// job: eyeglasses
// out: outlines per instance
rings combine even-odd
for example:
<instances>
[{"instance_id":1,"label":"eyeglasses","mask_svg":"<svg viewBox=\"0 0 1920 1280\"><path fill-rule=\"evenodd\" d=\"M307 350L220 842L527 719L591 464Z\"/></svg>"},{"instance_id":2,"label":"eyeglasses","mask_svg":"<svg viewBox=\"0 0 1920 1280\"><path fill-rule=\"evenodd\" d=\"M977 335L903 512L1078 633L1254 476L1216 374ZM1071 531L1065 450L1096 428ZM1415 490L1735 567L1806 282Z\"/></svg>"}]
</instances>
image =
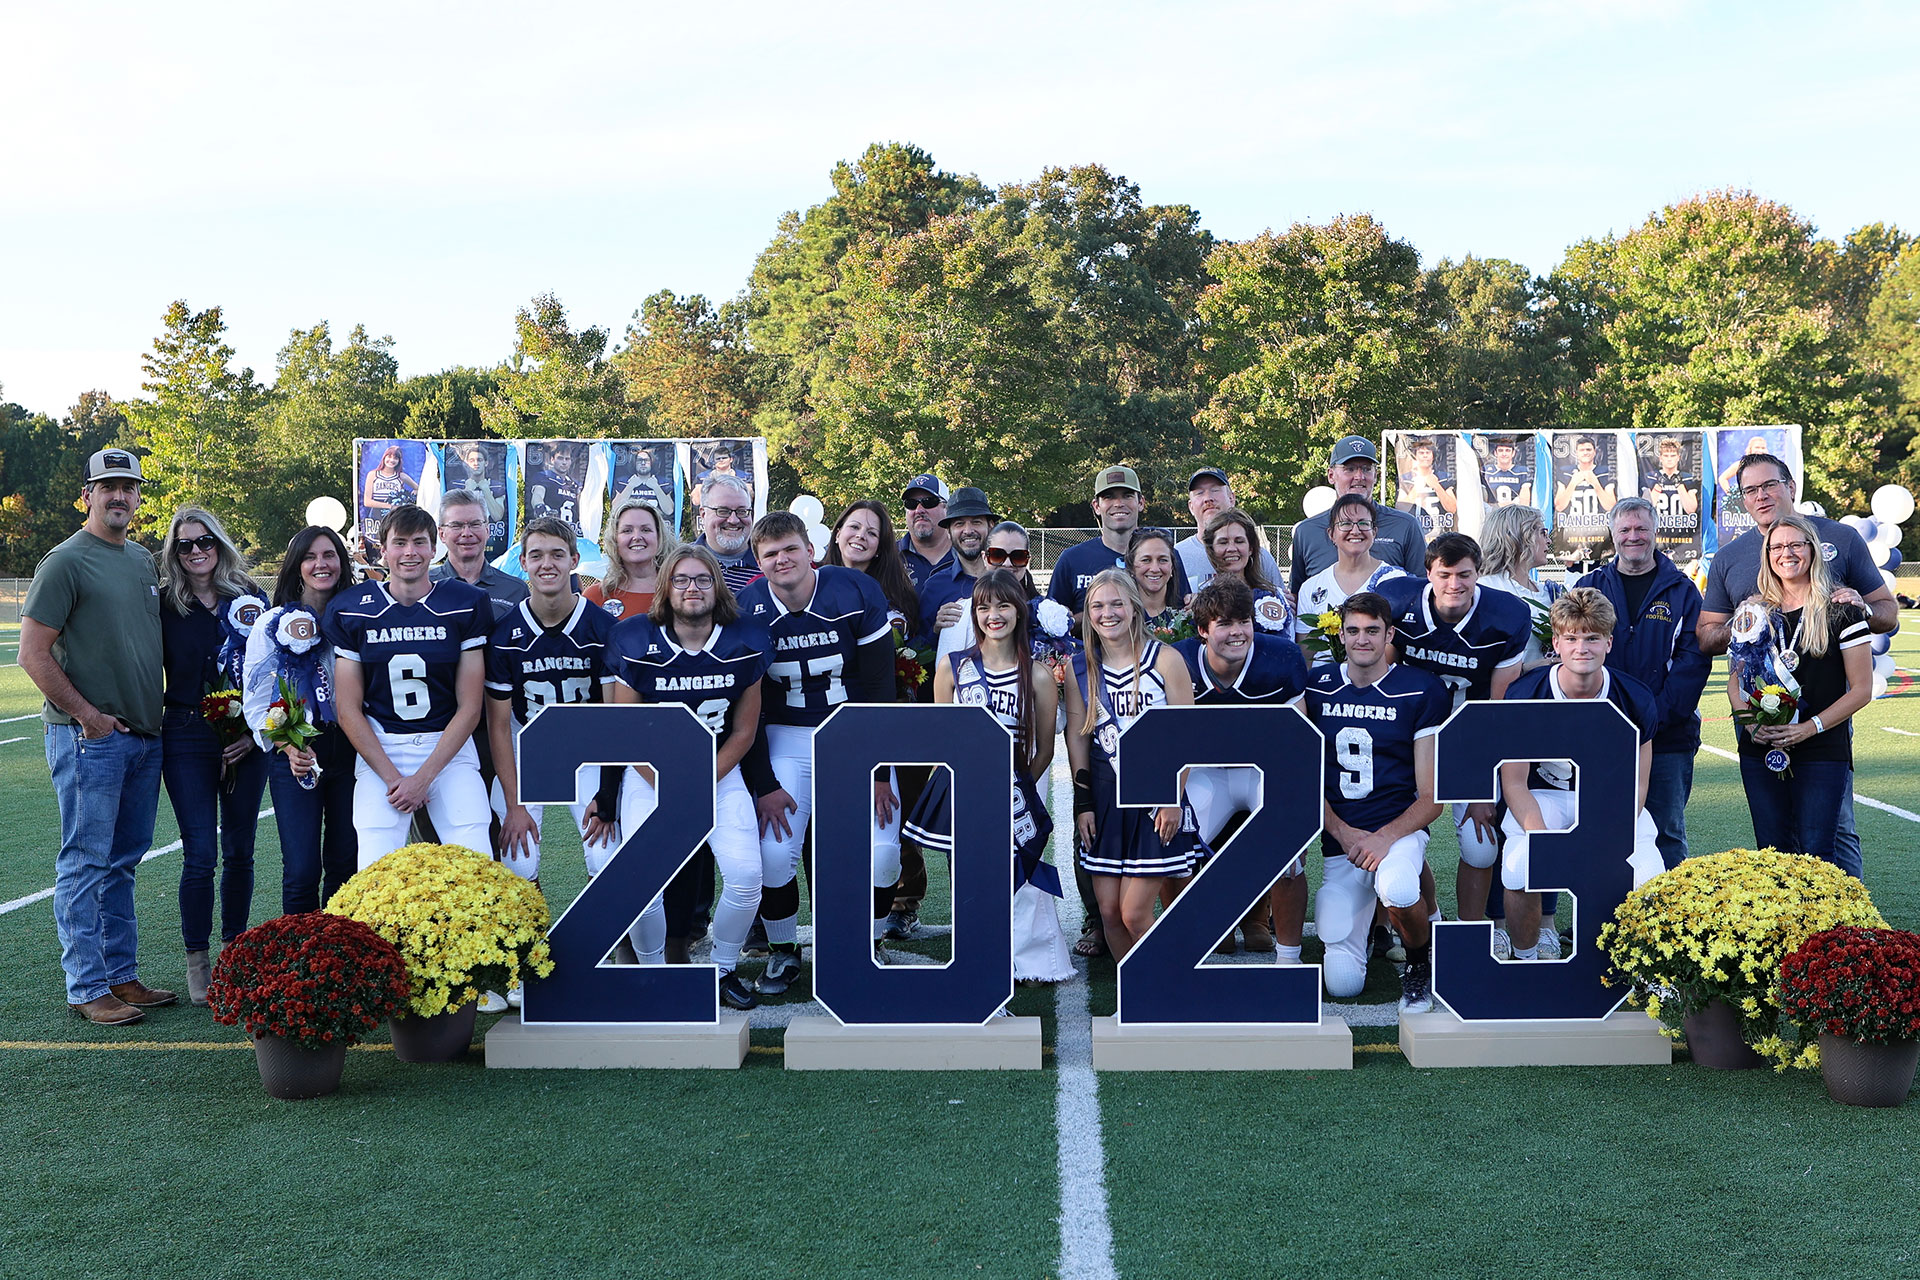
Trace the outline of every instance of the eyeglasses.
<instances>
[{"instance_id":1,"label":"eyeglasses","mask_svg":"<svg viewBox=\"0 0 1920 1280\"><path fill-rule=\"evenodd\" d=\"M442 531L446 533L475 532L484 531L487 526L485 521L462 521L460 522L443 522L441 526Z\"/></svg>"},{"instance_id":2,"label":"eyeglasses","mask_svg":"<svg viewBox=\"0 0 1920 1280\"><path fill-rule=\"evenodd\" d=\"M1009 564L1016 568L1026 568L1030 562L1030 551L1026 549L1011 550L1003 548L989 547L984 552L988 564L996 566Z\"/></svg>"},{"instance_id":3,"label":"eyeglasses","mask_svg":"<svg viewBox=\"0 0 1920 1280\"><path fill-rule=\"evenodd\" d=\"M1757 484L1743 487L1738 490L1743 497L1751 499L1785 486L1780 479L1773 479Z\"/></svg>"},{"instance_id":4,"label":"eyeglasses","mask_svg":"<svg viewBox=\"0 0 1920 1280\"><path fill-rule=\"evenodd\" d=\"M1338 521L1334 526L1335 530L1348 531L1372 531L1375 527L1372 522L1362 521Z\"/></svg>"},{"instance_id":5,"label":"eyeglasses","mask_svg":"<svg viewBox=\"0 0 1920 1280\"><path fill-rule=\"evenodd\" d=\"M706 507L703 511L724 523L745 523L751 518L751 509L742 507L731 508L721 507Z\"/></svg>"},{"instance_id":6,"label":"eyeglasses","mask_svg":"<svg viewBox=\"0 0 1920 1280\"><path fill-rule=\"evenodd\" d=\"M174 543L174 548L177 554L186 554L189 550L197 548L202 551L214 551L220 546L220 540L214 535L209 533L191 538L177 538Z\"/></svg>"},{"instance_id":7,"label":"eyeglasses","mask_svg":"<svg viewBox=\"0 0 1920 1280\"><path fill-rule=\"evenodd\" d=\"M907 497L903 500L906 511L923 510L929 510L943 505L944 500L937 497L927 497L921 498Z\"/></svg>"},{"instance_id":8,"label":"eyeglasses","mask_svg":"<svg viewBox=\"0 0 1920 1280\"><path fill-rule=\"evenodd\" d=\"M1797 540L1772 544L1769 548L1770 553L1776 553L1788 552L1803 553L1811 548L1812 543L1805 540Z\"/></svg>"},{"instance_id":9,"label":"eyeglasses","mask_svg":"<svg viewBox=\"0 0 1920 1280\"><path fill-rule=\"evenodd\" d=\"M672 588L679 590L695 589L702 590L712 589L715 582L714 578L707 574L693 575L675 574L669 580Z\"/></svg>"}]
</instances>

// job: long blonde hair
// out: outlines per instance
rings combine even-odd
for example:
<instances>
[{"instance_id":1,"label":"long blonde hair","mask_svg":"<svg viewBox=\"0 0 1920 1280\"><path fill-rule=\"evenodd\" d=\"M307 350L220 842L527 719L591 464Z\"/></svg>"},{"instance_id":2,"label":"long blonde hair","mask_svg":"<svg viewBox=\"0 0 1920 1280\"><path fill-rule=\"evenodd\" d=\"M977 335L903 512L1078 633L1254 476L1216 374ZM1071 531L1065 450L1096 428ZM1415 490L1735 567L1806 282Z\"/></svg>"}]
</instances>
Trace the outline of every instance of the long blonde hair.
<instances>
[{"instance_id":1,"label":"long blonde hair","mask_svg":"<svg viewBox=\"0 0 1920 1280\"><path fill-rule=\"evenodd\" d=\"M1826 655L1829 643L1829 613L1831 605L1831 578L1822 552L1819 534L1809 520L1796 513L1783 515L1765 535L1757 579L1759 594L1768 605L1777 610L1784 608L1785 591L1783 581L1774 569L1771 559L1771 540L1774 532L1782 528L1796 529L1809 544L1804 554L1809 562L1807 599L1803 607L1798 650L1806 655L1816 657Z\"/></svg>"},{"instance_id":2,"label":"long blonde hair","mask_svg":"<svg viewBox=\"0 0 1920 1280\"><path fill-rule=\"evenodd\" d=\"M618 526L624 514L634 510L643 510L651 514L655 522L659 545L654 558L656 570L663 564L666 558L679 544L679 540L657 504L644 498L630 497L617 503L607 517L601 539L601 549L607 560L607 569L601 580L602 591L609 597L625 589L629 573L620 555L616 540Z\"/></svg>"},{"instance_id":3,"label":"long blonde hair","mask_svg":"<svg viewBox=\"0 0 1920 1280\"><path fill-rule=\"evenodd\" d=\"M1144 601L1138 586L1128 571L1116 567L1103 570L1093 578L1087 589L1081 627L1088 679L1088 695L1082 732L1091 733L1095 726L1103 679L1101 667L1105 657L1099 636L1092 623L1090 603L1093 592L1104 586L1114 586L1121 590L1132 605L1129 627L1126 638L1127 656L1132 668L1133 691L1138 692L1140 677L1140 658L1146 639Z\"/></svg>"},{"instance_id":4,"label":"long blonde hair","mask_svg":"<svg viewBox=\"0 0 1920 1280\"><path fill-rule=\"evenodd\" d=\"M1504 574L1523 584L1531 581L1531 541L1535 533L1544 529L1544 518L1536 508L1511 503L1494 509L1486 515L1480 536L1483 552L1482 575Z\"/></svg>"},{"instance_id":5,"label":"long blonde hair","mask_svg":"<svg viewBox=\"0 0 1920 1280\"><path fill-rule=\"evenodd\" d=\"M218 600L227 600L243 595L264 596L265 592L245 571L243 558L220 521L204 508L189 505L177 509L170 522L162 551L162 560L166 572L162 586L164 602L177 614L185 616L192 604L191 588L176 547L180 528L187 523L199 523L217 539L216 563L210 584Z\"/></svg>"}]
</instances>

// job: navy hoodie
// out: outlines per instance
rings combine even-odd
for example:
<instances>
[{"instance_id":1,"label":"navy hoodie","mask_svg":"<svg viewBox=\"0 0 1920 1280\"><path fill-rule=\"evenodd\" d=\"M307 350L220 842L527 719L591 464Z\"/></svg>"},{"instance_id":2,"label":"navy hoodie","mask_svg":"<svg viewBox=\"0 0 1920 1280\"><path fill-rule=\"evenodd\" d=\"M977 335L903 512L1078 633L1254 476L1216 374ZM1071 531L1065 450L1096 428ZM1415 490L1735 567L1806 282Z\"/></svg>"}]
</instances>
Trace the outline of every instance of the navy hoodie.
<instances>
[{"instance_id":1,"label":"navy hoodie","mask_svg":"<svg viewBox=\"0 0 1920 1280\"><path fill-rule=\"evenodd\" d=\"M1696 633L1702 605L1702 594L1666 554L1657 552L1653 576L1638 618L1627 617L1625 585L1615 562L1609 562L1579 579L1575 586L1598 588L1615 607L1617 618L1606 666L1637 678L1654 693L1661 718L1653 744L1655 753L1695 753L1701 744L1698 704L1711 670L1711 660L1700 651Z\"/></svg>"}]
</instances>

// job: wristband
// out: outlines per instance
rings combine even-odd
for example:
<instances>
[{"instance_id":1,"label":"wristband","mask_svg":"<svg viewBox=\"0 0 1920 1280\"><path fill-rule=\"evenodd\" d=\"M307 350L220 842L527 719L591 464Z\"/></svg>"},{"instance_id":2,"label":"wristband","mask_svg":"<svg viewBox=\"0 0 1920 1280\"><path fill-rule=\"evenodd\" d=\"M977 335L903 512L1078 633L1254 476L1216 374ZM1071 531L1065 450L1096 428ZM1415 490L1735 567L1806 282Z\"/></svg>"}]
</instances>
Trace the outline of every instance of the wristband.
<instances>
[{"instance_id":1,"label":"wristband","mask_svg":"<svg viewBox=\"0 0 1920 1280\"><path fill-rule=\"evenodd\" d=\"M1811 719L1811 723L1815 730L1816 734L1826 732L1826 727L1820 715L1814 715Z\"/></svg>"},{"instance_id":2,"label":"wristband","mask_svg":"<svg viewBox=\"0 0 1920 1280\"><path fill-rule=\"evenodd\" d=\"M1092 814L1095 810L1095 805L1090 770L1085 768L1075 771L1073 779L1073 809L1076 817L1082 814Z\"/></svg>"}]
</instances>

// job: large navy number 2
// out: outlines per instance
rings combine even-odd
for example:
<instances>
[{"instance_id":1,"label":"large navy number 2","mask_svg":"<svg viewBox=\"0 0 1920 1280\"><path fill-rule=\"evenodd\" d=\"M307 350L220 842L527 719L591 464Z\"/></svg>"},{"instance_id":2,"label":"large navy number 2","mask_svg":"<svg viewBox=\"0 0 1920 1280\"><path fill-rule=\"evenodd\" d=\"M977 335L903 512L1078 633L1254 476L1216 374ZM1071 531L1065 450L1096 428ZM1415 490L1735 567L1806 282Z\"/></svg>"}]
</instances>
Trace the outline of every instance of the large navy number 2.
<instances>
[{"instance_id":1,"label":"large navy number 2","mask_svg":"<svg viewBox=\"0 0 1920 1280\"><path fill-rule=\"evenodd\" d=\"M591 765L651 765L658 777L658 804L637 830L624 832L621 848L549 930L554 974L528 981L521 1020L527 1024L717 1023L719 1017L718 972L712 965L612 965L605 959L618 940L706 839L714 824L715 737L692 709L680 704L552 706L520 730L521 802L559 804L575 801L578 770Z\"/></svg>"},{"instance_id":2,"label":"large navy number 2","mask_svg":"<svg viewBox=\"0 0 1920 1280\"><path fill-rule=\"evenodd\" d=\"M1260 806L1120 963L1117 1013L1122 1024L1319 1023L1320 967L1205 965L1203 960L1321 830L1323 754L1321 734L1295 708L1280 706L1157 707L1144 713L1121 737L1119 799L1125 805L1177 803L1180 772L1187 767L1233 766L1258 768L1263 775Z\"/></svg>"}]
</instances>

